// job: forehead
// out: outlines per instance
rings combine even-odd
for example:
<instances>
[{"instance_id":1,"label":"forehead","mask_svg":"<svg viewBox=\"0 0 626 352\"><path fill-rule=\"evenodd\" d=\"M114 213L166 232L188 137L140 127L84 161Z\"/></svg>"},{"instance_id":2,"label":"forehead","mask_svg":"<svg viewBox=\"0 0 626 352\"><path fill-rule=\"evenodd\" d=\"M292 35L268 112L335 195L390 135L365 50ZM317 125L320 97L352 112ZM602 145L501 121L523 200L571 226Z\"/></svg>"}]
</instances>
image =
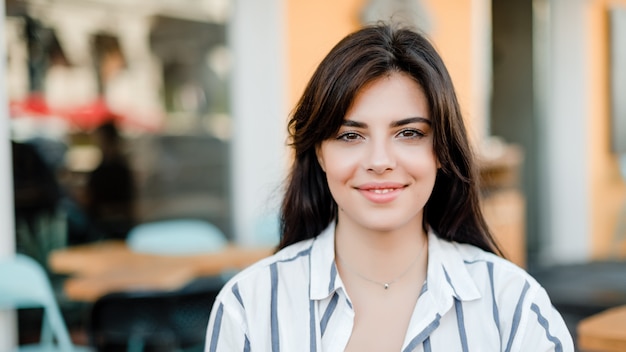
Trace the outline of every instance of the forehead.
<instances>
[{"instance_id":1,"label":"forehead","mask_svg":"<svg viewBox=\"0 0 626 352\"><path fill-rule=\"evenodd\" d=\"M423 89L412 77L405 73L401 72L393 72L376 79L370 82L358 91L353 101L344 118L348 120L372 120L403 119L409 117L417 117L430 118L429 111L428 102Z\"/></svg>"}]
</instances>

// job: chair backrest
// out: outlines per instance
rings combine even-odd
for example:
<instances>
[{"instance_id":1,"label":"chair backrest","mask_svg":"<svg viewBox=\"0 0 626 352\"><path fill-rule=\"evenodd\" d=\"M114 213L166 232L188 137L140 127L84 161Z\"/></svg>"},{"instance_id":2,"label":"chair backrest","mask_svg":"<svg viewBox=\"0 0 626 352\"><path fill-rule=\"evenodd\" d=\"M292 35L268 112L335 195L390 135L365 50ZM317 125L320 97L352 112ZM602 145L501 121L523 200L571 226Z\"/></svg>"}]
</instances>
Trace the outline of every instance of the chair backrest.
<instances>
[{"instance_id":1,"label":"chair backrest","mask_svg":"<svg viewBox=\"0 0 626 352\"><path fill-rule=\"evenodd\" d=\"M183 290L166 292L162 291L112 293L99 298L94 304L90 315L89 336L92 346L96 347L98 351L116 351L120 350L137 351L143 351L145 347L162 351L175 351L185 348L195 347L201 349L204 345L210 312L219 288L214 288L189 291Z\"/></svg>"},{"instance_id":2,"label":"chair backrest","mask_svg":"<svg viewBox=\"0 0 626 352\"><path fill-rule=\"evenodd\" d=\"M176 219L172 220L165 220L146 223L135 226L129 233L127 239L128 246L134 251L138 252L155 254L178 255L212 252L218 251L224 248L227 244L227 239L221 230L214 225L202 220L186 219Z\"/></svg>"},{"instance_id":3,"label":"chair backrest","mask_svg":"<svg viewBox=\"0 0 626 352\"><path fill-rule=\"evenodd\" d=\"M0 309L14 309L37 308L43 307L44 311L41 342L42 350L52 350L55 337L59 351L73 351L74 347L71 342L70 336L53 293L48 276L40 264L33 259L23 254L17 254L12 258L0 260Z\"/></svg>"},{"instance_id":4,"label":"chair backrest","mask_svg":"<svg viewBox=\"0 0 626 352\"><path fill-rule=\"evenodd\" d=\"M255 225L255 236L253 244L257 245L270 246L275 246L279 244L280 240L280 224L279 215L274 213L269 214L265 214L257 218Z\"/></svg>"},{"instance_id":5,"label":"chair backrest","mask_svg":"<svg viewBox=\"0 0 626 352\"><path fill-rule=\"evenodd\" d=\"M615 259L621 259L623 254L622 253L622 249L626 241L626 200L624 200L620 211L618 214L618 222L616 226L611 245L611 256ZM626 181L626 151L618 156L618 159L620 170L621 175L624 181Z\"/></svg>"}]
</instances>

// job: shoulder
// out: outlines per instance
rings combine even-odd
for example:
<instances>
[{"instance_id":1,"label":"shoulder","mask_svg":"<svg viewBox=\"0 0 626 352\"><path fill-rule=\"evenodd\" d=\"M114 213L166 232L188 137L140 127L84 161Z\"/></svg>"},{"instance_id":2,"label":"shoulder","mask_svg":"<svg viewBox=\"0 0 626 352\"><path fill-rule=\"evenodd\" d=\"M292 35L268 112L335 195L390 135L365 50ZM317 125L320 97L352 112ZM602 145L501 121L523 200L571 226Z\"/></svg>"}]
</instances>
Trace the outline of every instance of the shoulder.
<instances>
[{"instance_id":1,"label":"shoulder","mask_svg":"<svg viewBox=\"0 0 626 352\"><path fill-rule=\"evenodd\" d=\"M430 248L435 248L433 255L437 254L440 258L433 258L433 262L441 265L444 271L443 275L448 284L454 287L453 294L463 301L466 316L483 316L484 324L492 324L510 351L534 350L550 350L558 345L565 351L570 351L571 338L562 317L554 308L546 291L526 270L503 258L472 245L453 242L435 238ZM484 315L485 311L493 314ZM531 343L533 347L526 349Z\"/></svg>"},{"instance_id":2,"label":"shoulder","mask_svg":"<svg viewBox=\"0 0 626 352\"><path fill-rule=\"evenodd\" d=\"M251 322L256 322L252 326L258 326L259 322L267 322L272 313L271 309L278 301L282 306L284 301L289 301L296 299L308 298L307 290L309 280L307 255L310 251L312 241L304 241L292 245L281 250L273 255L259 261L236 274L226 282L215 299L213 311L220 311L222 317L218 318L220 324L234 324L246 334L250 334Z\"/></svg>"},{"instance_id":3,"label":"shoulder","mask_svg":"<svg viewBox=\"0 0 626 352\"><path fill-rule=\"evenodd\" d=\"M518 323L522 326L535 323L539 320L551 321L562 327L563 323L559 313L555 309L547 292L538 281L523 268L499 256L468 244L452 243L463 260L464 264L477 287L482 291L482 296L493 302L498 308L503 317L509 316L511 319L503 325L513 324L519 319Z\"/></svg>"},{"instance_id":4,"label":"shoulder","mask_svg":"<svg viewBox=\"0 0 626 352\"><path fill-rule=\"evenodd\" d=\"M496 299L508 303L518 301L522 295L528 298L538 295L544 295L547 297L543 288L526 270L506 259L470 244L459 243L440 240L442 249L448 259L462 262L462 267L472 279L477 288L482 292L489 291L496 295Z\"/></svg>"},{"instance_id":5,"label":"shoulder","mask_svg":"<svg viewBox=\"0 0 626 352\"><path fill-rule=\"evenodd\" d=\"M493 253L489 252L470 244L459 243L453 242L449 242L454 249L462 259L465 266L469 269L476 267L481 267L489 272L493 272L493 275L510 277L513 280L528 281L533 285L538 284L534 278L523 268L522 268L510 261Z\"/></svg>"},{"instance_id":6,"label":"shoulder","mask_svg":"<svg viewBox=\"0 0 626 352\"><path fill-rule=\"evenodd\" d=\"M307 240L289 246L268 257L257 262L236 274L226 282L217 298L228 302L228 297L234 294L239 301L246 299L246 296L257 297L261 293L269 292L278 282L278 276L285 277L289 277L290 281L306 278L308 281L308 256L311 249L313 240Z\"/></svg>"}]
</instances>

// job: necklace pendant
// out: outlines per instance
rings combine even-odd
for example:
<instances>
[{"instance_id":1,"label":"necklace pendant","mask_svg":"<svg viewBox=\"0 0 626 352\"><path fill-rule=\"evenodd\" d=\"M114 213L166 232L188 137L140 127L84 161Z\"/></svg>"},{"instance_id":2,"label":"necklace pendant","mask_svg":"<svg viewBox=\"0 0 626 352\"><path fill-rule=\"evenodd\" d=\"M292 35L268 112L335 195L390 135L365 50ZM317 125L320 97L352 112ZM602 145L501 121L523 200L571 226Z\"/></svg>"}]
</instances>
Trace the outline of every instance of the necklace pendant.
<instances>
[{"instance_id":1,"label":"necklace pendant","mask_svg":"<svg viewBox=\"0 0 626 352\"><path fill-rule=\"evenodd\" d=\"M389 287L389 284L388 283L384 283L384 288L386 291Z\"/></svg>"}]
</instances>

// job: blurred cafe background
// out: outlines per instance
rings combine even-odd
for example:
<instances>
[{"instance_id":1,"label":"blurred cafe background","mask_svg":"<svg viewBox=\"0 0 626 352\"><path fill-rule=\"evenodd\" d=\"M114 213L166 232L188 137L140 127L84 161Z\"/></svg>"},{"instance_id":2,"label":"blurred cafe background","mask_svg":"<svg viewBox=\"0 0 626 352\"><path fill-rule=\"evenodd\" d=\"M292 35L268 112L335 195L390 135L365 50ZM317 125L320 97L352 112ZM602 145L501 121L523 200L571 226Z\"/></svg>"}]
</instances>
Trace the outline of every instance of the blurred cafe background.
<instances>
[{"instance_id":1,"label":"blurred cafe background","mask_svg":"<svg viewBox=\"0 0 626 352\"><path fill-rule=\"evenodd\" d=\"M288 116L317 64L337 41L363 24L389 18L416 26L432 39L451 73L480 162L482 205L488 222L508 258L534 275L545 287L564 316L579 347L601 351L607 338L626 348L626 311L610 324L618 333L598 336L594 321L599 313L626 307L626 0L7 0L3 1L1 51L5 57L0 90L0 169L0 270L0 352L16 344L45 343L48 323L57 340L94 350L200 350L213 296L231 274L270 254L278 239L278 208L291 155L286 145ZM34 291L50 291L45 308L8 309L12 296L17 303Z\"/></svg>"}]
</instances>

